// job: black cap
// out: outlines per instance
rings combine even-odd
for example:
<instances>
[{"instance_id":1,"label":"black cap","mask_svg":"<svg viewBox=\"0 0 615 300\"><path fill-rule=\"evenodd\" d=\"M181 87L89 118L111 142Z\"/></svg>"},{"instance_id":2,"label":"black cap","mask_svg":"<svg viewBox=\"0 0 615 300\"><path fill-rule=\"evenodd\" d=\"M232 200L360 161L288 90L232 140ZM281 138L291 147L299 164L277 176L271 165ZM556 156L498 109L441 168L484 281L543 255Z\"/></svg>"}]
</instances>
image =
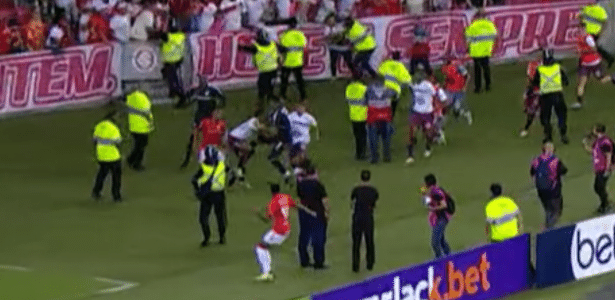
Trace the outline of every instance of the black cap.
<instances>
[{"instance_id":1,"label":"black cap","mask_svg":"<svg viewBox=\"0 0 615 300\"><path fill-rule=\"evenodd\" d=\"M493 183L492 185L491 183L490 190L493 197L497 197L501 195L502 193L502 188L501 184L497 183Z\"/></svg>"}]
</instances>

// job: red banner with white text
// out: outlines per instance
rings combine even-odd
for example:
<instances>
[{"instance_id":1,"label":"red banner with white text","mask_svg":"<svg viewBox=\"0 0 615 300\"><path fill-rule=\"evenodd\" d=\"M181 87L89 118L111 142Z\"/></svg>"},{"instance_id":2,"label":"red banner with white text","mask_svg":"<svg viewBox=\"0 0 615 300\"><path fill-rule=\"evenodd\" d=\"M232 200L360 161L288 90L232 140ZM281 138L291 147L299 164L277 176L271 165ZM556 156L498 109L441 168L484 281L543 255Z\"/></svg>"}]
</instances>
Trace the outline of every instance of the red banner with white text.
<instances>
[{"instance_id":1,"label":"red banner with white text","mask_svg":"<svg viewBox=\"0 0 615 300\"><path fill-rule=\"evenodd\" d=\"M65 106L74 106L91 104L106 100L112 96L117 96L121 94L121 49L118 43L103 44L65 48L59 53L43 51L12 55L0 56L0 115L31 111L49 110Z\"/></svg>"},{"instance_id":2,"label":"red banner with white text","mask_svg":"<svg viewBox=\"0 0 615 300\"><path fill-rule=\"evenodd\" d=\"M551 47L562 56L572 54L575 46L576 36L581 32L576 16L581 6L590 1L574 1L572 2L543 3L526 5L495 7L487 10L489 18L498 26L499 35L492 59L498 61L521 58L543 47ZM452 54L464 58L466 51L464 28L470 23L474 12L460 10L416 16L393 16L361 19L361 21L372 29L378 42L378 46L370 62L375 66L393 51L407 52L413 42L413 28L419 24L428 30L431 53L430 61L440 63L446 55ZM190 37L194 64L193 75L204 75L213 83L226 87L240 86L255 82L257 72L252 64L251 54L238 51L237 44L250 44L253 40L253 33L246 31L226 32L217 35L207 34L195 34ZM307 78L316 79L330 77L329 55L325 42L324 27L319 25L309 25L300 29L306 34L308 42L306 52L304 73ZM279 32L285 28L278 28L274 31Z\"/></svg>"}]
</instances>

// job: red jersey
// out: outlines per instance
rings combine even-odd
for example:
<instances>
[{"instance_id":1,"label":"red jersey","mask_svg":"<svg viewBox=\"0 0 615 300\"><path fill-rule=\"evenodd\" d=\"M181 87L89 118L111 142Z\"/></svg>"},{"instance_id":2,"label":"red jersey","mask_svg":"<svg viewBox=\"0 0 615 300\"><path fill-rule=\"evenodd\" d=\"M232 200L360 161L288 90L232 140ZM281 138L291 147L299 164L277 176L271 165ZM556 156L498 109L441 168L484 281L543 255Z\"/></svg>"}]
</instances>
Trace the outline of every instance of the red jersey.
<instances>
[{"instance_id":1,"label":"red jersey","mask_svg":"<svg viewBox=\"0 0 615 300\"><path fill-rule=\"evenodd\" d=\"M90 17L88 23L88 31L89 31L87 43L103 43L108 41L111 34L109 23L101 14L97 13L93 13Z\"/></svg>"},{"instance_id":2,"label":"red jersey","mask_svg":"<svg viewBox=\"0 0 615 300\"><path fill-rule=\"evenodd\" d=\"M464 89L467 81L468 75L467 69L464 67L460 61L453 60L449 63L442 66L442 73L445 77L445 82L444 86L445 90L452 92L462 92Z\"/></svg>"},{"instance_id":3,"label":"red jersey","mask_svg":"<svg viewBox=\"0 0 615 300\"><path fill-rule=\"evenodd\" d=\"M290 209L296 206L295 202L290 195L286 194L278 193L273 196L268 206L267 213L268 218L273 219L273 225L272 230L277 233L283 235L287 235L290 231L290 226L289 217Z\"/></svg>"},{"instance_id":4,"label":"red jersey","mask_svg":"<svg viewBox=\"0 0 615 300\"><path fill-rule=\"evenodd\" d=\"M201 141L200 149L204 149L208 145L222 146L223 142L224 135L226 134L226 121L222 119L215 119L211 117L207 118L203 118L197 128L201 133L202 138Z\"/></svg>"},{"instance_id":5,"label":"red jersey","mask_svg":"<svg viewBox=\"0 0 615 300\"><path fill-rule=\"evenodd\" d=\"M409 53L411 58L414 59L420 59L418 58L428 59L430 54L430 47L428 42L415 42L412 46Z\"/></svg>"},{"instance_id":6,"label":"red jersey","mask_svg":"<svg viewBox=\"0 0 615 300\"><path fill-rule=\"evenodd\" d=\"M580 54L580 64L587 66L595 66L601 62L601 57L596 48L596 41L592 36L588 34L584 34L579 38L578 43L578 50Z\"/></svg>"},{"instance_id":7,"label":"red jersey","mask_svg":"<svg viewBox=\"0 0 615 300\"><path fill-rule=\"evenodd\" d=\"M531 82L535 76L536 72L538 66L542 65L542 64L541 60L533 60L528 63L526 74L527 74L528 82Z\"/></svg>"}]
</instances>

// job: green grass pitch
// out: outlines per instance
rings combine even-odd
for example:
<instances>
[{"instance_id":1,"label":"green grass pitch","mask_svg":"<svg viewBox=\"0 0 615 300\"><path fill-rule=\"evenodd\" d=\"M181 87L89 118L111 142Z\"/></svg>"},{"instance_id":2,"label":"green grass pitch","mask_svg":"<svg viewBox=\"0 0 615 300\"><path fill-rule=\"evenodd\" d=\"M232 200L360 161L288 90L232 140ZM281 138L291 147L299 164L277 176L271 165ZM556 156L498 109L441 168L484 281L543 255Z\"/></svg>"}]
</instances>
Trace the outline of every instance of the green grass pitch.
<instances>
[{"instance_id":1,"label":"green grass pitch","mask_svg":"<svg viewBox=\"0 0 615 300\"><path fill-rule=\"evenodd\" d=\"M0 121L0 264L27 267L29 272L0 267L0 299L16 300L85 299L125 300L210 299L223 300L290 299L401 267L432 259L426 213L417 196L424 174L434 171L441 184L457 199L457 213L446 232L452 248L458 251L484 243L483 208L488 196L488 185L493 182L503 182L506 192L517 200L524 214L526 232L539 232L543 217L542 209L532 189L528 171L529 160L539 152L542 136L539 124L535 124L528 139L518 139L518 131L524 120L520 100L525 82L525 64L495 66L493 91L488 94L468 95L475 118L474 126L450 122L447 131L448 145L436 148L432 157L426 160L419 156L414 167L403 166L407 134L406 121L407 99L398 113L392 163L373 166L354 161L351 132L343 92L344 82L310 82L308 89L312 112L321 124L322 140L312 143L310 151L329 193L332 208L326 261L332 268L321 272L300 269L295 252L298 223L293 216L293 232L285 244L273 252L276 283L259 285L251 280L259 271L253 257L253 245L268 228L251 213L251 207L265 205L269 198L266 181L279 179L265 158L266 148L260 148L248 167L247 177L255 189L247 191L238 187L228 192L229 229L227 245L198 249L201 238L196 218L197 206L189 181L195 167L183 172L178 170L189 131L191 111L173 111L168 105L154 108L156 127L146 154L147 172L137 174L125 168L123 187L125 204L111 204L107 184L103 203L94 203L89 197L96 165L93 159L90 137L93 125L103 114L101 108L18 117ZM562 224L590 217L599 202L592 189L591 159L581 147L581 139L595 121L607 123L609 134L615 134L615 86L594 84L588 86L586 109L569 113L571 145L565 146L557 143L558 153L571 171L564 184L565 207ZM363 168L372 169L374 184L380 189L381 198L376 210L376 266L373 272L352 273L350 263L350 218L349 193ZM510 299L585 299L586 295L615 280L614 273L604 276L559 287L515 295ZM228 93L230 105L226 113L231 126L246 117L255 95L254 89ZM99 281L96 276L139 284L121 292L96 295L97 291L117 287L118 283ZM566 88L567 103L574 101L573 86Z\"/></svg>"}]
</instances>

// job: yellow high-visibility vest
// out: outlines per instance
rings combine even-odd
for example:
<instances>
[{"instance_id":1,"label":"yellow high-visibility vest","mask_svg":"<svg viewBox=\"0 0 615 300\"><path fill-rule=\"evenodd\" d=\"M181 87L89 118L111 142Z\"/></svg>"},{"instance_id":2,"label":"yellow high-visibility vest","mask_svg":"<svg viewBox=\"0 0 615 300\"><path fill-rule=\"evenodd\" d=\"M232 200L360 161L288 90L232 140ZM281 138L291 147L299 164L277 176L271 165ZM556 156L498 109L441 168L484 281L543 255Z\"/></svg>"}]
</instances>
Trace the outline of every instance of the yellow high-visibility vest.
<instances>
[{"instance_id":1,"label":"yellow high-visibility vest","mask_svg":"<svg viewBox=\"0 0 615 300\"><path fill-rule=\"evenodd\" d=\"M378 69L378 73L385 78L385 86L395 91L399 97L401 91L401 85L409 85L411 81L411 76L408 71L406 67L401 62L391 59L389 59L382 62Z\"/></svg>"},{"instance_id":2,"label":"yellow high-visibility vest","mask_svg":"<svg viewBox=\"0 0 615 300\"><path fill-rule=\"evenodd\" d=\"M353 81L347 86L346 91L346 99L348 103L349 107L349 114L351 122L362 122L366 121L367 117L367 113L368 109L366 101L364 97L367 89L366 85L359 81Z\"/></svg>"},{"instance_id":3,"label":"yellow high-visibility vest","mask_svg":"<svg viewBox=\"0 0 615 300\"><path fill-rule=\"evenodd\" d=\"M257 43L254 43L255 47L256 47L257 51L253 56L254 63L257 68L259 72L268 72L276 70L278 67L278 50L276 44L272 41L269 45L263 46Z\"/></svg>"},{"instance_id":4,"label":"yellow high-visibility vest","mask_svg":"<svg viewBox=\"0 0 615 300\"><path fill-rule=\"evenodd\" d=\"M376 45L376 41L373 35L371 35L365 26L358 21L354 21L353 25L351 27L346 34L346 36L350 41L353 45L353 49L356 51L366 51L370 50L375 49Z\"/></svg>"},{"instance_id":5,"label":"yellow high-visibility vest","mask_svg":"<svg viewBox=\"0 0 615 300\"><path fill-rule=\"evenodd\" d=\"M556 63L551 65L542 65L537 67L537 71L539 75L540 79L539 92L541 95L556 92L561 92L563 89L562 83L561 68L559 64Z\"/></svg>"},{"instance_id":6,"label":"yellow high-visibility vest","mask_svg":"<svg viewBox=\"0 0 615 300\"><path fill-rule=\"evenodd\" d=\"M121 143L122 139L119 128L111 120L103 120L96 125L94 129L93 138L96 144L96 156L98 161L103 162L111 162L120 160L121 157L118 145Z\"/></svg>"},{"instance_id":7,"label":"yellow high-visibility vest","mask_svg":"<svg viewBox=\"0 0 615 300\"><path fill-rule=\"evenodd\" d=\"M133 133L144 134L150 133L153 129L153 115L151 111L151 103L148 97L144 92L137 90L128 95L126 104L128 111L128 115L129 131Z\"/></svg>"},{"instance_id":8,"label":"yellow high-visibility vest","mask_svg":"<svg viewBox=\"0 0 615 300\"><path fill-rule=\"evenodd\" d=\"M605 9L601 5L597 4L586 5L581 11L581 20L585 27L585 31L589 34L595 35L600 34L605 23L607 21L608 15Z\"/></svg>"},{"instance_id":9,"label":"yellow high-visibility vest","mask_svg":"<svg viewBox=\"0 0 615 300\"><path fill-rule=\"evenodd\" d=\"M491 57L496 37L498 33L494 23L488 19L484 18L482 19L478 19L472 22L465 30L465 35L469 50L468 51L471 58Z\"/></svg>"},{"instance_id":10,"label":"yellow high-visibility vest","mask_svg":"<svg viewBox=\"0 0 615 300\"><path fill-rule=\"evenodd\" d=\"M501 196L493 199L486 205L485 209L486 219L490 229L490 239L493 241L502 241L519 235L518 217L520 213L519 209L515 202L510 197Z\"/></svg>"},{"instance_id":11,"label":"yellow high-visibility vest","mask_svg":"<svg viewBox=\"0 0 615 300\"><path fill-rule=\"evenodd\" d=\"M211 185L211 191L216 192L224 190L226 182L226 174L224 162L220 159L218 163L215 167L213 165L209 165L202 163L201 166L203 173L203 175L198 179L197 184L200 186L204 184L208 181L210 177L212 178Z\"/></svg>"},{"instance_id":12,"label":"yellow high-visibility vest","mask_svg":"<svg viewBox=\"0 0 615 300\"><path fill-rule=\"evenodd\" d=\"M164 63L176 63L182 60L184 56L185 50L185 34L182 32L176 32L174 33L168 33L168 40L162 43L161 48L161 58Z\"/></svg>"},{"instance_id":13,"label":"yellow high-visibility vest","mask_svg":"<svg viewBox=\"0 0 615 300\"><path fill-rule=\"evenodd\" d=\"M288 50L285 54L285 58L283 64L284 67L294 68L303 66L304 54L304 49L307 44L307 40L303 32L295 29L291 29L283 33L280 39L280 44Z\"/></svg>"}]
</instances>

